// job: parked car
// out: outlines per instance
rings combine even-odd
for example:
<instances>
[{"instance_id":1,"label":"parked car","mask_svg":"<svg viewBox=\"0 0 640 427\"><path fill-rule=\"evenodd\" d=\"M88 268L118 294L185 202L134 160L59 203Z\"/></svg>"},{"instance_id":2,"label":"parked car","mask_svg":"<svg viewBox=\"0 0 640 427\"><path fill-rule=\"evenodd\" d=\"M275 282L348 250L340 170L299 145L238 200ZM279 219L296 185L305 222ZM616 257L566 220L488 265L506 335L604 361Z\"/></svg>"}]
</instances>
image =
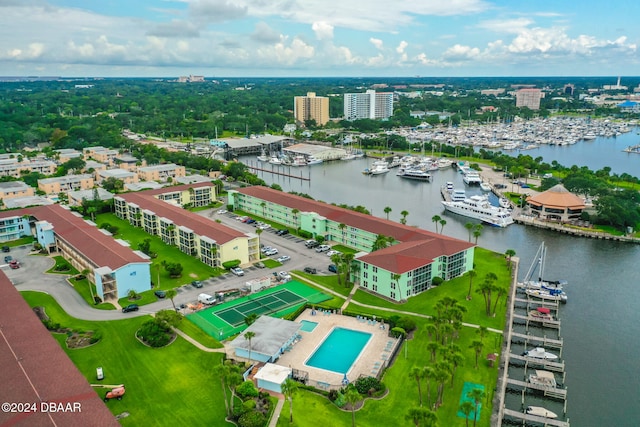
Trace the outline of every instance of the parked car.
<instances>
[{"instance_id":1,"label":"parked car","mask_svg":"<svg viewBox=\"0 0 640 427\"><path fill-rule=\"evenodd\" d=\"M283 263L290 260L291 259L290 256L286 255L283 255L277 258L277 260L278 262Z\"/></svg>"},{"instance_id":2,"label":"parked car","mask_svg":"<svg viewBox=\"0 0 640 427\"><path fill-rule=\"evenodd\" d=\"M263 253L267 256L272 256L278 254L278 249L274 248L272 248L267 251Z\"/></svg>"},{"instance_id":3,"label":"parked car","mask_svg":"<svg viewBox=\"0 0 640 427\"><path fill-rule=\"evenodd\" d=\"M278 274L278 277L283 280L290 280L291 278L290 274L288 272L284 271L280 271Z\"/></svg>"},{"instance_id":4,"label":"parked car","mask_svg":"<svg viewBox=\"0 0 640 427\"><path fill-rule=\"evenodd\" d=\"M326 255L330 257L334 255L341 254L341 252L336 250L328 250L330 251L326 252Z\"/></svg>"},{"instance_id":5,"label":"parked car","mask_svg":"<svg viewBox=\"0 0 640 427\"><path fill-rule=\"evenodd\" d=\"M223 214L227 213L227 210L223 209L221 209L217 211L217 214Z\"/></svg>"},{"instance_id":6,"label":"parked car","mask_svg":"<svg viewBox=\"0 0 640 427\"><path fill-rule=\"evenodd\" d=\"M12 269L16 269L20 268L20 265L18 261L16 260L12 260L9 264L10 268Z\"/></svg>"},{"instance_id":7,"label":"parked car","mask_svg":"<svg viewBox=\"0 0 640 427\"><path fill-rule=\"evenodd\" d=\"M307 245L306 246L311 249L318 247L320 245L317 241L313 241Z\"/></svg>"},{"instance_id":8,"label":"parked car","mask_svg":"<svg viewBox=\"0 0 640 427\"><path fill-rule=\"evenodd\" d=\"M315 240L311 239L309 240L304 241L304 245L308 247L313 243L316 242Z\"/></svg>"},{"instance_id":9,"label":"parked car","mask_svg":"<svg viewBox=\"0 0 640 427\"><path fill-rule=\"evenodd\" d=\"M138 311L139 310L139 306L136 304L130 304L122 308L122 312L125 313L129 312Z\"/></svg>"},{"instance_id":10,"label":"parked car","mask_svg":"<svg viewBox=\"0 0 640 427\"><path fill-rule=\"evenodd\" d=\"M305 267L304 270L305 273L312 274L316 274L317 272L316 268L310 267Z\"/></svg>"},{"instance_id":11,"label":"parked car","mask_svg":"<svg viewBox=\"0 0 640 427\"><path fill-rule=\"evenodd\" d=\"M166 297L166 292L163 290L156 290L155 292L154 290L154 295L159 298L161 299Z\"/></svg>"},{"instance_id":12,"label":"parked car","mask_svg":"<svg viewBox=\"0 0 640 427\"><path fill-rule=\"evenodd\" d=\"M335 273L337 273L338 272L337 267L336 265L332 264L331 263L328 267L328 271Z\"/></svg>"},{"instance_id":13,"label":"parked car","mask_svg":"<svg viewBox=\"0 0 640 427\"><path fill-rule=\"evenodd\" d=\"M230 271L237 276L244 276L244 272L242 268L238 267L233 267L235 268L231 268Z\"/></svg>"},{"instance_id":14,"label":"parked car","mask_svg":"<svg viewBox=\"0 0 640 427\"><path fill-rule=\"evenodd\" d=\"M191 285L196 288L202 288L203 286L202 282L197 280L195 280L191 282Z\"/></svg>"},{"instance_id":15,"label":"parked car","mask_svg":"<svg viewBox=\"0 0 640 427\"><path fill-rule=\"evenodd\" d=\"M248 224L253 224L257 221L255 220L251 218L250 218L245 222Z\"/></svg>"},{"instance_id":16,"label":"parked car","mask_svg":"<svg viewBox=\"0 0 640 427\"><path fill-rule=\"evenodd\" d=\"M331 247L327 245L321 245L317 247L316 246L315 251L319 253L324 252L330 251Z\"/></svg>"},{"instance_id":17,"label":"parked car","mask_svg":"<svg viewBox=\"0 0 640 427\"><path fill-rule=\"evenodd\" d=\"M12 260L13 259L12 256L8 255L4 257L4 262L6 263L10 263Z\"/></svg>"},{"instance_id":18,"label":"parked car","mask_svg":"<svg viewBox=\"0 0 640 427\"><path fill-rule=\"evenodd\" d=\"M272 227L268 224L261 224L263 225L259 225L258 228L262 230L266 230Z\"/></svg>"},{"instance_id":19,"label":"parked car","mask_svg":"<svg viewBox=\"0 0 640 427\"><path fill-rule=\"evenodd\" d=\"M273 247L269 246L265 246L260 249L263 254L273 249Z\"/></svg>"},{"instance_id":20,"label":"parked car","mask_svg":"<svg viewBox=\"0 0 640 427\"><path fill-rule=\"evenodd\" d=\"M254 264L254 266L261 269L265 268L265 264L262 262L258 262Z\"/></svg>"},{"instance_id":21,"label":"parked car","mask_svg":"<svg viewBox=\"0 0 640 427\"><path fill-rule=\"evenodd\" d=\"M2 246L2 252L10 252L10 247L5 245L6 246Z\"/></svg>"},{"instance_id":22,"label":"parked car","mask_svg":"<svg viewBox=\"0 0 640 427\"><path fill-rule=\"evenodd\" d=\"M290 233L288 229L281 229L276 232L277 235L282 236L286 235Z\"/></svg>"}]
</instances>

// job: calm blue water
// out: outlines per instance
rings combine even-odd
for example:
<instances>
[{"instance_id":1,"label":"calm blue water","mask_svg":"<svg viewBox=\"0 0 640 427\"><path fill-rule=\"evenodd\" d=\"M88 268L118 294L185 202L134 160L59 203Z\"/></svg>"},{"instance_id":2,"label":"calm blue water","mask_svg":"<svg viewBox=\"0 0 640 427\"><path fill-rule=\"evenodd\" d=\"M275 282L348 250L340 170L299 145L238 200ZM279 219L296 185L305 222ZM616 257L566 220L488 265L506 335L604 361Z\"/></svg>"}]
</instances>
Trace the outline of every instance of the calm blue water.
<instances>
[{"instance_id":1,"label":"calm blue water","mask_svg":"<svg viewBox=\"0 0 640 427\"><path fill-rule=\"evenodd\" d=\"M300 330L306 332L311 332L314 330L318 323L316 322L309 321L305 320L301 320L300 322L302 326L301 326Z\"/></svg>"},{"instance_id":2,"label":"calm blue water","mask_svg":"<svg viewBox=\"0 0 640 427\"><path fill-rule=\"evenodd\" d=\"M568 280L569 302L561 308L562 334L564 341L563 356L567 369L565 383L568 389L568 415L573 426L637 426L640 419L640 403L638 381L640 374L640 311L637 306L640 299L639 273L640 245L579 238L515 224L507 228L485 227L477 245L502 253L513 248L521 260L520 279L525 275L541 242L545 241L547 249L546 277ZM380 176L365 176L360 172L372 163L368 158L346 162L333 162L299 170L291 167L293 173L312 177L310 182L276 176L268 173L259 174L268 184L277 183L285 190L306 193L319 200L331 203L366 206L374 216L385 217L384 207L391 207L390 219L399 221L403 210L409 212L406 223L435 232L435 226L431 219L436 214L447 220L443 234L467 241L466 218L447 214L441 205L440 186L452 180L456 187L463 187L461 176L452 169L435 172L432 183L416 182L395 177L395 170ZM564 166L583 165L595 170L607 166L612 167L612 173L640 176L640 154L628 154L620 151L628 146L640 143L640 139L635 130L615 138L602 138L569 146L540 148L523 152L534 157L542 156L547 163L556 160Z\"/></svg>"},{"instance_id":3,"label":"calm blue water","mask_svg":"<svg viewBox=\"0 0 640 427\"><path fill-rule=\"evenodd\" d=\"M306 365L343 374L347 374L351 367L372 335L369 333L340 328L335 328L325 339L309 359L307 360Z\"/></svg>"}]
</instances>

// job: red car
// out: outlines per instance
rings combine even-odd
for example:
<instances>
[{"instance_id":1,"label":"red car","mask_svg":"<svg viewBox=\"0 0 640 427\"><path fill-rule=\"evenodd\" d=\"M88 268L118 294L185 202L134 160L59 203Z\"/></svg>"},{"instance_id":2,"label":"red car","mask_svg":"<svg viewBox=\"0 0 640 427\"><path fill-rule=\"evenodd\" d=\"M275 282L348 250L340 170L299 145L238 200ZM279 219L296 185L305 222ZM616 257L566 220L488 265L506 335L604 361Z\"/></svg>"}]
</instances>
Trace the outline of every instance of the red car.
<instances>
[{"instance_id":1,"label":"red car","mask_svg":"<svg viewBox=\"0 0 640 427\"><path fill-rule=\"evenodd\" d=\"M18 261L16 260L12 260L9 264L10 268L12 269L16 269L20 268L20 265Z\"/></svg>"}]
</instances>

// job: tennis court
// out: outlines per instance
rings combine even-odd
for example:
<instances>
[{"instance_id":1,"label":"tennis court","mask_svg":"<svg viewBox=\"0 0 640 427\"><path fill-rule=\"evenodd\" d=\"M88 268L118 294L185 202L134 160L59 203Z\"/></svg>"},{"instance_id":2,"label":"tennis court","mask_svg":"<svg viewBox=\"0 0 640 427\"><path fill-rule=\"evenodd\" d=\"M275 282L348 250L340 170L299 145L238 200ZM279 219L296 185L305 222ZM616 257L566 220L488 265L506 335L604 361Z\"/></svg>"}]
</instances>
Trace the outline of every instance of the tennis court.
<instances>
[{"instance_id":1,"label":"tennis court","mask_svg":"<svg viewBox=\"0 0 640 427\"><path fill-rule=\"evenodd\" d=\"M331 297L297 281L290 282L253 294L188 315L187 318L197 325L207 333L217 339L222 339L239 332L246 327L245 318L254 314L258 316L265 315L270 315L274 317L282 317L296 310L302 305L308 303L319 303L331 299Z\"/></svg>"}]
</instances>

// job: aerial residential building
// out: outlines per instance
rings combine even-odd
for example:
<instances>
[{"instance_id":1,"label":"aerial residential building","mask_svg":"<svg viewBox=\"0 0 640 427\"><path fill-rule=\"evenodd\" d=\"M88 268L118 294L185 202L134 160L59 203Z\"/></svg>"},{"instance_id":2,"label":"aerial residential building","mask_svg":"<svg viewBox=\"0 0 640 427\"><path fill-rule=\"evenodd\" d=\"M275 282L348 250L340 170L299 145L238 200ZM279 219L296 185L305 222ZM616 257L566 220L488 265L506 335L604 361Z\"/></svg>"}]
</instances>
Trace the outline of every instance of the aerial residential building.
<instances>
[{"instance_id":1,"label":"aerial residential building","mask_svg":"<svg viewBox=\"0 0 640 427\"><path fill-rule=\"evenodd\" d=\"M309 120L314 120L319 125L325 125L329 120L329 97L319 97L313 92L308 92L306 96L298 96L294 97L294 115L297 122L304 123Z\"/></svg>"},{"instance_id":2,"label":"aerial residential building","mask_svg":"<svg viewBox=\"0 0 640 427\"><path fill-rule=\"evenodd\" d=\"M34 188L20 181L10 181L8 182L0 182L0 200L5 201L8 199L11 199L23 197L29 197L34 196Z\"/></svg>"},{"instance_id":3,"label":"aerial residential building","mask_svg":"<svg viewBox=\"0 0 640 427\"><path fill-rule=\"evenodd\" d=\"M46 194L55 194L63 192L92 189L94 187L95 183L93 176L89 174L80 174L78 175L68 175L60 177L48 178L38 180L38 189L42 191Z\"/></svg>"},{"instance_id":4,"label":"aerial residential building","mask_svg":"<svg viewBox=\"0 0 640 427\"><path fill-rule=\"evenodd\" d=\"M164 182L177 177L184 177L186 173L185 167L174 164L164 164L160 165L157 165L138 168L138 174L141 181L157 181Z\"/></svg>"},{"instance_id":5,"label":"aerial residential building","mask_svg":"<svg viewBox=\"0 0 640 427\"><path fill-rule=\"evenodd\" d=\"M374 90L368 90L364 93L346 93L344 96L344 116L346 120L369 119L387 119L393 115L393 93L389 92L377 92Z\"/></svg>"},{"instance_id":6,"label":"aerial residential building","mask_svg":"<svg viewBox=\"0 0 640 427\"><path fill-rule=\"evenodd\" d=\"M102 163L111 165L114 160L119 154L118 150L109 149L101 146L85 147L83 151L85 158L94 160Z\"/></svg>"},{"instance_id":7,"label":"aerial residential building","mask_svg":"<svg viewBox=\"0 0 640 427\"><path fill-rule=\"evenodd\" d=\"M79 271L88 270L87 278L95 285L98 296L103 300L116 299L126 296L129 290L141 292L151 289L150 264L148 257L140 252L130 249L126 242L117 240L103 230L98 229L94 224L84 220L79 214L72 212L60 205L51 205L0 212L0 241L9 241L33 235L42 246L50 253L59 253Z\"/></svg>"},{"instance_id":8,"label":"aerial residential building","mask_svg":"<svg viewBox=\"0 0 640 427\"><path fill-rule=\"evenodd\" d=\"M138 174L124 169L109 169L107 170L99 170L95 172L96 179L96 183L101 184L104 180L109 178L113 178L121 180L125 184L130 184L138 182Z\"/></svg>"},{"instance_id":9,"label":"aerial residential building","mask_svg":"<svg viewBox=\"0 0 640 427\"><path fill-rule=\"evenodd\" d=\"M146 160L140 160L137 158L128 154L117 155L113 160L113 162L118 168L123 169L130 171L136 171L137 168L141 166L143 167L146 166Z\"/></svg>"},{"instance_id":10,"label":"aerial residential building","mask_svg":"<svg viewBox=\"0 0 640 427\"><path fill-rule=\"evenodd\" d=\"M516 107L526 107L532 110L539 110L541 98L545 97L543 93L540 89L528 88L523 89L519 89L516 93Z\"/></svg>"},{"instance_id":11,"label":"aerial residential building","mask_svg":"<svg viewBox=\"0 0 640 427\"><path fill-rule=\"evenodd\" d=\"M0 176L10 176L21 179L22 173L27 173L36 172L45 175L51 175L56 172L57 167L56 163L46 160L32 160L34 161L23 160L21 163L18 158L0 159Z\"/></svg>"},{"instance_id":12,"label":"aerial residential building","mask_svg":"<svg viewBox=\"0 0 640 427\"><path fill-rule=\"evenodd\" d=\"M116 215L136 227L142 228L149 234L159 236L165 243L177 246L182 252L195 256L208 266L217 267L228 261L239 260L242 265L260 260L258 235L251 233L243 233L180 207L188 204L195 206L206 205L215 199L215 186L210 183L202 183L169 187L156 190L122 194L114 198L115 210Z\"/></svg>"},{"instance_id":13,"label":"aerial residential building","mask_svg":"<svg viewBox=\"0 0 640 427\"><path fill-rule=\"evenodd\" d=\"M98 188L88 190L84 190L72 191L68 193L68 206L81 206L84 200L97 200L104 201L113 199L113 194L106 190L98 187Z\"/></svg>"},{"instance_id":14,"label":"aerial residential building","mask_svg":"<svg viewBox=\"0 0 640 427\"><path fill-rule=\"evenodd\" d=\"M435 276L447 280L460 276L473 268L474 245L464 241L342 208L264 187L256 186L229 191L229 203L236 209L256 215L290 228L306 231L314 237L321 236L328 242L333 242L362 251L355 255L354 263L359 267L352 270L351 279L362 288L399 302L431 288ZM392 246L371 252L381 240L393 242Z\"/></svg>"}]
</instances>

